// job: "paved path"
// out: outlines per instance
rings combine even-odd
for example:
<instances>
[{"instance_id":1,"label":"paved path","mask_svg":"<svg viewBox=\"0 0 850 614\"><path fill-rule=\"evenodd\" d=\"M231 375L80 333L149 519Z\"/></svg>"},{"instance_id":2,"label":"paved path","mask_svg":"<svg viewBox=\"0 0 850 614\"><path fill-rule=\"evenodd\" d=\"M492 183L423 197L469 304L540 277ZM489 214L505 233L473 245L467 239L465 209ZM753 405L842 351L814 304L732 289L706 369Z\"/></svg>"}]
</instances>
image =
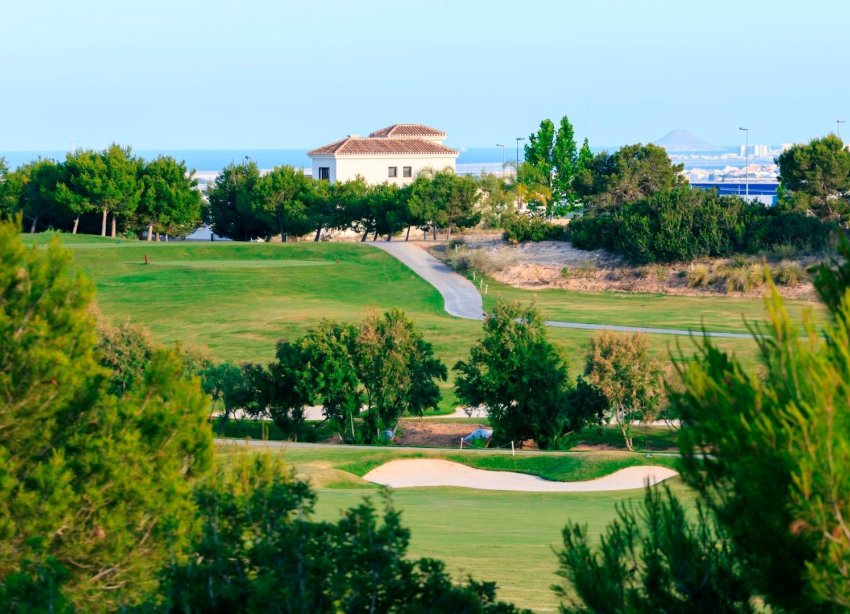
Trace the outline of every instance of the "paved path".
<instances>
[{"instance_id":1,"label":"paved path","mask_svg":"<svg viewBox=\"0 0 850 614\"><path fill-rule=\"evenodd\" d=\"M454 272L445 264L431 255L425 250L407 242L373 242L368 244L387 252L411 269L440 292L445 302L445 309L450 315L464 319L483 320L483 301L481 295L470 281Z\"/></svg>"},{"instance_id":2,"label":"paved path","mask_svg":"<svg viewBox=\"0 0 850 614\"><path fill-rule=\"evenodd\" d=\"M389 242L381 241L367 244L387 252L411 269L440 292L445 302L445 309L450 315L464 319L483 320L483 302L480 294L472 282L451 270L448 266L415 244L404 242ZM634 332L665 335L747 339L754 338L750 333L718 332L708 331L644 327L557 321L545 321L546 325L551 327L590 330L607 330L621 332Z\"/></svg>"}]
</instances>

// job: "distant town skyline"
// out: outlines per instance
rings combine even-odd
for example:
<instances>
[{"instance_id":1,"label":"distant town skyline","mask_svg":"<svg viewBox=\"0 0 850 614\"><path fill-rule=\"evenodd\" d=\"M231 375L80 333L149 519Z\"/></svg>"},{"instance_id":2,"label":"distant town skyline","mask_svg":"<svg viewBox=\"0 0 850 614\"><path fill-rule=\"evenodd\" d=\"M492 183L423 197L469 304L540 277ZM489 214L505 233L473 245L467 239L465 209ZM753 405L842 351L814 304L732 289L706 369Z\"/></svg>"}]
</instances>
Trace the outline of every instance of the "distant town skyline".
<instances>
[{"instance_id":1,"label":"distant town skyline","mask_svg":"<svg viewBox=\"0 0 850 614\"><path fill-rule=\"evenodd\" d=\"M740 126L749 127L749 144L801 142L836 130L836 120L850 117L850 82L844 78L843 60L850 55L850 6L839 0L790 5L759 0L745 3L723 0L699 5L658 0L635 3L621 0L575 3L434 0L414 5L378 0L330 0L321 6L258 0L233 4L208 0L156 1L132 5L95 0L66 3L33 0L6 5L0 15L0 52L6 60L0 79L1 151L60 151L79 146L99 148L115 140L141 150L309 148L396 122L421 122L447 131L453 147L489 147L530 133L542 119L569 115L579 139L587 137L595 148L653 141L680 127L717 146L741 145Z\"/></svg>"}]
</instances>

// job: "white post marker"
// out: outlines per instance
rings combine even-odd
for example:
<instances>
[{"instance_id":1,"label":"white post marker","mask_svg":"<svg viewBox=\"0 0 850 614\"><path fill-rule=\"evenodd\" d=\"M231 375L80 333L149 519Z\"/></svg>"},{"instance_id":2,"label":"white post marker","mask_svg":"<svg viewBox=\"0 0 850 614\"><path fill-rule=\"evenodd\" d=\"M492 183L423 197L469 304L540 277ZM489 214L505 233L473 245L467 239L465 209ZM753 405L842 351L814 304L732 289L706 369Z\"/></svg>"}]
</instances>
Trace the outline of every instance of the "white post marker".
<instances>
[{"instance_id":1,"label":"white post marker","mask_svg":"<svg viewBox=\"0 0 850 614\"><path fill-rule=\"evenodd\" d=\"M514 442L512 440L511 443L512 456L515 456Z\"/></svg>"}]
</instances>

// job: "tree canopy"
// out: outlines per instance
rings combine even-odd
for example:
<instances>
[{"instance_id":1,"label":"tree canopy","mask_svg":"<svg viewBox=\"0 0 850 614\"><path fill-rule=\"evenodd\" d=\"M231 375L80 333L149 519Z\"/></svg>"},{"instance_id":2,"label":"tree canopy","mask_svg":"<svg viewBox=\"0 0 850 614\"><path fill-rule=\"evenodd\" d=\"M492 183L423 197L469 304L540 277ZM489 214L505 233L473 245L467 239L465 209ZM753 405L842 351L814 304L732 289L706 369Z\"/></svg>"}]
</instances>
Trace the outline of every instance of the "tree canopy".
<instances>
[{"instance_id":1,"label":"tree canopy","mask_svg":"<svg viewBox=\"0 0 850 614\"><path fill-rule=\"evenodd\" d=\"M779 205L815 214L820 219L847 223L847 215L850 210L850 153L841 139L831 134L825 137L813 139L807 144L795 145L785 151L776 159L779 169L779 181L785 193Z\"/></svg>"}]
</instances>

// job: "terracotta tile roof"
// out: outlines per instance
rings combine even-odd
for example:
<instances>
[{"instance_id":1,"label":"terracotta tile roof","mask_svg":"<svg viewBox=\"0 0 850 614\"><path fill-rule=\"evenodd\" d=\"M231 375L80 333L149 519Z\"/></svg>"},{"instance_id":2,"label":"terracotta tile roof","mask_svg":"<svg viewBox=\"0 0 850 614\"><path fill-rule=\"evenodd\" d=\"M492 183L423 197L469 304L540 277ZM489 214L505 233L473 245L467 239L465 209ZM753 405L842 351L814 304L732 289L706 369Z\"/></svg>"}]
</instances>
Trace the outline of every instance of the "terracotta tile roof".
<instances>
[{"instance_id":1,"label":"terracotta tile roof","mask_svg":"<svg viewBox=\"0 0 850 614\"><path fill-rule=\"evenodd\" d=\"M320 155L369 155L404 154L459 155L457 150L420 138L355 137L351 136L344 139L316 149L309 151L307 156Z\"/></svg>"},{"instance_id":2,"label":"terracotta tile roof","mask_svg":"<svg viewBox=\"0 0 850 614\"><path fill-rule=\"evenodd\" d=\"M413 137L446 137L446 133L422 124L395 124L371 133L370 137L396 138Z\"/></svg>"}]
</instances>

